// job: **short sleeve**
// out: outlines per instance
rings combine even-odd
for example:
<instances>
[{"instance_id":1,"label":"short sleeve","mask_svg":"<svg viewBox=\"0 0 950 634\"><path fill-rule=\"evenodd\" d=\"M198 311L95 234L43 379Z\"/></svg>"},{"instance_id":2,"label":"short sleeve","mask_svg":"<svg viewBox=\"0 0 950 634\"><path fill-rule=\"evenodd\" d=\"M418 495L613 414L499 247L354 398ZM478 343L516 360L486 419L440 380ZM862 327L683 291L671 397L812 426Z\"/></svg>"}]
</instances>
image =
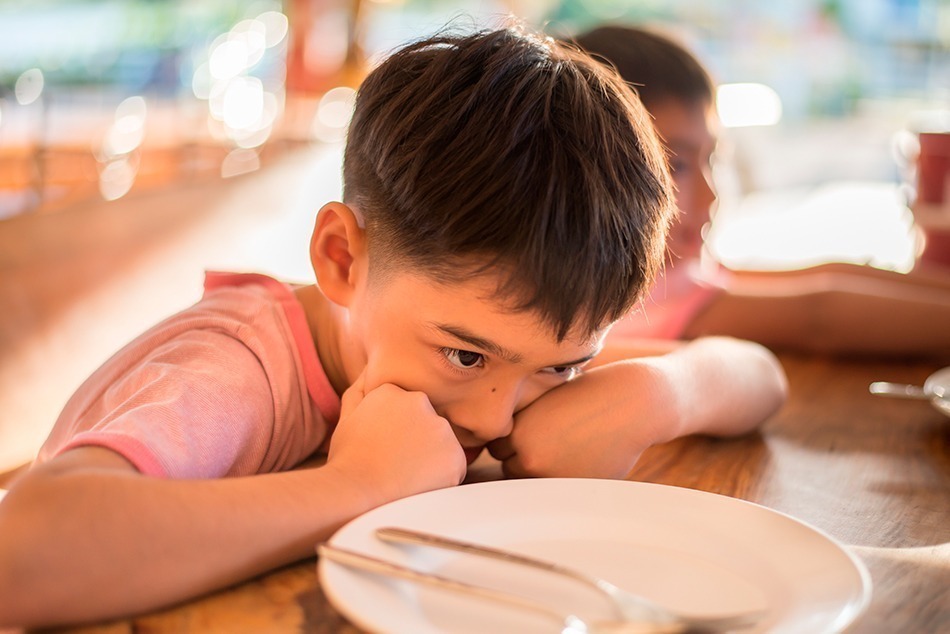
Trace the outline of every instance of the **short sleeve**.
<instances>
[{"instance_id":1,"label":"short sleeve","mask_svg":"<svg viewBox=\"0 0 950 634\"><path fill-rule=\"evenodd\" d=\"M275 417L273 398L267 375L258 358L246 345L226 332L205 329L186 331L164 342L141 358L113 381L82 417L92 417L94 422L80 425L86 429L73 437L58 453L77 446L95 445L107 447L121 454L145 474L173 478L209 478L258 472L271 443Z\"/></svg>"},{"instance_id":2,"label":"short sleeve","mask_svg":"<svg viewBox=\"0 0 950 634\"><path fill-rule=\"evenodd\" d=\"M212 478L280 471L295 467L325 444L339 413L339 401L320 363L304 312L289 286L256 274L213 274L200 301L160 322L122 348L87 378L68 401L35 459L41 463L75 447L94 445L109 448L124 456L143 474L173 478Z\"/></svg>"}]
</instances>

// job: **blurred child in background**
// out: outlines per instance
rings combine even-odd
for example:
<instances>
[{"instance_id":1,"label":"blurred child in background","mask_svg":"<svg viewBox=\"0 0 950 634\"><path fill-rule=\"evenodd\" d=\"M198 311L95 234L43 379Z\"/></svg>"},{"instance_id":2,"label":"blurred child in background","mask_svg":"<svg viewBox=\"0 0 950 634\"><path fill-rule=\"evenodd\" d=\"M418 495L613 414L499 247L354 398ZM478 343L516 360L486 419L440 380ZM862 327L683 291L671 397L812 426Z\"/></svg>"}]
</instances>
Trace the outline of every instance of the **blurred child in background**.
<instances>
[{"instance_id":1,"label":"blurred child in background","mask_svg":"<svg viewBox=\"0 0 950 634\"><path fill-rule=\"evenodd\" d=\"M615 326L610 336L630 340L642 338L689 339L702 335L721 334L757 341L773 348L848 354L926 357L950 361L950 273L918 271L908 275L857 265L837 263L784 272L729 271L720 267L713 275L699 269L704 229L714 213L717 198L710 165L717 144L715 84L699 60L673 39L643 28L609 25L582 34L574 40L581 48L613 66L636 91L653 118L655 128L667 147L680 215L670 231L667 267L643 306Z\"/></svg>"}]
</instances>

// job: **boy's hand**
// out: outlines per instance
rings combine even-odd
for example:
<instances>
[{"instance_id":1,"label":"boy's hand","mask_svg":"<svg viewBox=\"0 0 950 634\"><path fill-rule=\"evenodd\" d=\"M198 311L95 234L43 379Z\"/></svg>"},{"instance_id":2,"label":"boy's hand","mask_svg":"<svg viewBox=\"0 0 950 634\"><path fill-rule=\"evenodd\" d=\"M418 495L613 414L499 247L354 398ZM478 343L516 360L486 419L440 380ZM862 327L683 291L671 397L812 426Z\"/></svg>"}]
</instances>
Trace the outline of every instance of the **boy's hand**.
<instances>
[{"instance_id":1,"label":"boy's hand","mask_svg":"<svg viewBox=\"0 0 950 634\"><path fill-rule=\"evenodd\" d=\"M654 443L655 428L663 414L650 404L657 388L651 387L649 373L644 372L639 381L631 376L637 368L607 366L592 370L547 393L516 415L512 434L488 444L490 453L501 461L505 475L511 477L583 477L622 478L627 475L643 451Z\"/></svg>"},{"instance_id":2,"label":"boy's hand","mask_svg":"<svg viewBox=\"0 0 950 634\"><path fill-rule=\"evenodd\" d=\"M426 395L420 392L409 392L387 382L364 394L365 379L362 374L343 395L340 421L333 434L328 454L327 467L336 469L357 486L376 505L421 492L458 485L465 476L467 466L464 453L446 419L437 415Z\"/></svg>"}]
</instances>

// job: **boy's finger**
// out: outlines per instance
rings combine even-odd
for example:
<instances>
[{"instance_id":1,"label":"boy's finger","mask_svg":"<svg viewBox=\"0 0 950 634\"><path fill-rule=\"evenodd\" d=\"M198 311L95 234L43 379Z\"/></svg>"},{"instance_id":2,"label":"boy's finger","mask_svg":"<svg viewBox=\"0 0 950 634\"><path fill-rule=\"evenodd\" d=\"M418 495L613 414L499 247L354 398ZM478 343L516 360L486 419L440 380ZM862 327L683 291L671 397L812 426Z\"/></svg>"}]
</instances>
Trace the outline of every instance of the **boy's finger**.
<instances>
[{"instance_id":1,"label":"boy's finger","mask_svg":"<svg viewBox=\"0 0 950 634\"><path fill-rule=\"evenodd\" d=\"M510 459L516 452L510 439L510 436L499 438L488 443L487 448L491 456L500 461L504 461Z\"/></svg>"},{"instance_id":2,"label":"boy's finger","mask_svg":"<svg viewBox=\"0 0 950 634\"><path fill-rule=\"evenodd\" d=\"M519 478L532 477L522 466L518 455L514 454L509 458L501 462L502 472L506 478Z\"/></svg>"}]
</instances>

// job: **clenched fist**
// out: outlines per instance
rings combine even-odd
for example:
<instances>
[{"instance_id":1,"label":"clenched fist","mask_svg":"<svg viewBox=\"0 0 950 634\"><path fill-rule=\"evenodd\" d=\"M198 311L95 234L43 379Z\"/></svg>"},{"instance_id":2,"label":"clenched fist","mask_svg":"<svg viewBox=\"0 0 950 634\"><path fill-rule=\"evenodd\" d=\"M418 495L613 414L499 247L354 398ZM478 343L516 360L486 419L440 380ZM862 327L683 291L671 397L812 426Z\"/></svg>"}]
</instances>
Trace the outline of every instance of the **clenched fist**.
<instances>
[{"instance_id":1,"label":"clenched fist","mask_svg":"<svg viewBox=\"0 0 950 634\"><path fill-rule=\"evenodd\" d=\"M327 466L338 470L361 488L375 506L420 492L458 485L466 474L466 458L448 421L435 412L427 396L421 392L410 392L387 382L364 393L365 380L362 374L343 395L340 421L333 434L329 450Z\"/></svg>"}]
</instances>

